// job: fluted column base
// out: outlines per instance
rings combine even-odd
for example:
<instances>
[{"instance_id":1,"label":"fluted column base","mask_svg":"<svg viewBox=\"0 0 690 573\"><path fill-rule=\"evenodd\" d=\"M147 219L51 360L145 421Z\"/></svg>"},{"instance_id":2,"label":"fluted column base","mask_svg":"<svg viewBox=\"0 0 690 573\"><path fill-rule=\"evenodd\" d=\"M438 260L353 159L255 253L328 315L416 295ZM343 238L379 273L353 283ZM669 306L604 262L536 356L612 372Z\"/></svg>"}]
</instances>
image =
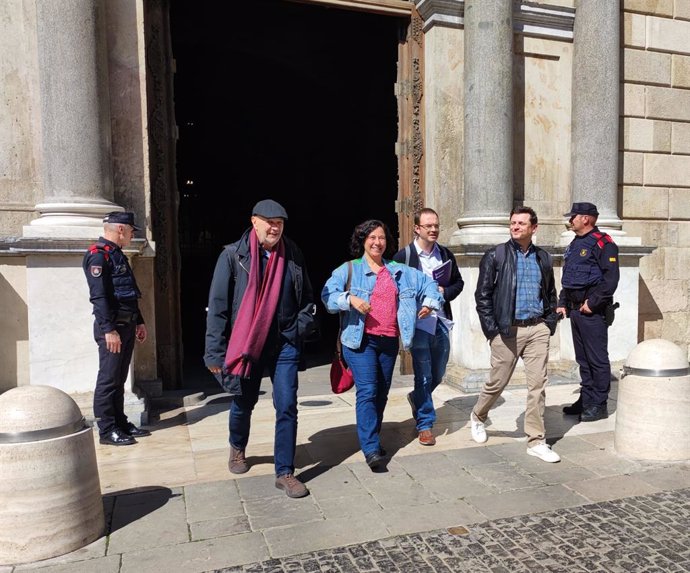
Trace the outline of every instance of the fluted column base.
<instances>
[{"instance_id":1,"label":"fluted column base","mask_svg":"<svg viewBox=\"0 0 690 573\"><path fill-rule=\"evenodd\" d=\"M452 236L450 240L450 245L474 245L478 244L487 245L495 244L505 242L510 237L509 230L509 221L508 215L489 216L463 217L456 220L459 228Z\"/></svg>"},{"instance_id":2,"label":"fluted column base","mask_svg":"<svg viewBox=\"0 0 690 573\"><path fill-rule=\"evenodd\" d=\"M23 236L30 238L89 238L98 237L102 232L104 215L113 211L123 211L124 209L116 204L103 199L88 199L79 201L53 201L36 205L36 210L40 212L40 217L34 220L28 225L23 227Z\"/></svg>"}]
</instances>

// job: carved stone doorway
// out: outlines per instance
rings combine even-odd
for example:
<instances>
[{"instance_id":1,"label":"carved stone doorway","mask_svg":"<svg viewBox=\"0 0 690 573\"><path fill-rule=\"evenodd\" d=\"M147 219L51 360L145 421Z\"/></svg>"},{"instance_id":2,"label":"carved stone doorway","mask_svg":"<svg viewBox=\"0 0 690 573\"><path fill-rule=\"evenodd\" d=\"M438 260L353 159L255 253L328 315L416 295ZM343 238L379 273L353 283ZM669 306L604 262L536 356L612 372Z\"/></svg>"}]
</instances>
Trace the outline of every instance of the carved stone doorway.
<instances>
[{"instance_id":1,"label":"carved stone doorway","mask_svg":"<svg viewBox=\"0 0 690 573\"><path fill-rule=\"evenodd\" d=\"M347 246L354 225L370 217L384 220L405 244L411 237L410 217L423 186L420 105L421 42L411 42L411 15L386 14L379 10L354 11L279 0L202 4L149 0L147 30L147 64L154 53L167 54L170 85L163 79L152 86L153 92L169 90L167 102L174 105L170 132L180 138L152 142L162 153L158 163L175 166L175 181L169 181L167 199L158 198L156 208L166 214L165 222L180 235L157 244L157 257L179 252L179 266L168 269L181 283L177 310L181 326L176 326L170 305L158 309L157 323L170 324L184 359L184 377L175 385L164 379L166 389L212 382L202 366L206 298L215 262L222 246L237 239L248 225L252 204L269 196L284 204L290 216L285 231L304 250L317 301L323 284L334 267L349 257ZM338 321L321 308L321 338L306 345L309 366L330 360ZM385 1L399 9L409 4L400 0Z\"/></svg>"}]
</instances>

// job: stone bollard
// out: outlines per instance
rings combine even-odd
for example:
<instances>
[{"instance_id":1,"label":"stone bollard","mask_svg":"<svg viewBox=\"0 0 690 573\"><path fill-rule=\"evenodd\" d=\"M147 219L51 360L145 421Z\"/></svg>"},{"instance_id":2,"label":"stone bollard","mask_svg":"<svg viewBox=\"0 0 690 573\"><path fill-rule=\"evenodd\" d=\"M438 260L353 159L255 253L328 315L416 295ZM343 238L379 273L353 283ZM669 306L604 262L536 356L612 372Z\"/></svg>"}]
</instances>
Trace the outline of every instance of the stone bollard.
<instances>
[{"instance_id":1,"label":"stone bollard","mask_svg":"<svg viewBox=\"0 0 690 573\"><path fill-rule=\"evenodd\" d=\"M92 429L86 425L79 408L71 397L57 388L45 386L23 386L6 391L0 397L0 566L37 561L65 554L80 548L97 539L104 533L105 525L99 478Z\"/></svg>"},{"instance_id":2,"label":"stone bollard","mask_svg":"<svg viewBox=\"0 0 690 573\"><path fill-rule=\"evenodd\" d=\"M673 461L690 460L690 370L687 357L681 348L669 341L661 339L653 339L642 342L629 354L624 367L624 376L619 383L614 438L614 448L619 453L634 459L660 461Z\"/></svg>"}]
</instances>

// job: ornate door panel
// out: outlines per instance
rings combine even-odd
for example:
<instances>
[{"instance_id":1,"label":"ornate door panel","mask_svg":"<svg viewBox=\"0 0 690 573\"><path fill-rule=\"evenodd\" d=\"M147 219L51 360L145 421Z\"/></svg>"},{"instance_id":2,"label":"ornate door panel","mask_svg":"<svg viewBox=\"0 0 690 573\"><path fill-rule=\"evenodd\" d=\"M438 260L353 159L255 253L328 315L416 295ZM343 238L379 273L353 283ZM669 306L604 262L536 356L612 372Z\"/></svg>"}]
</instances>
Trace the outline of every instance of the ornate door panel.
<instances>
[{"instance_id":1,"label":"ornate door panel","mask_svg":"<svg viewBox=\"0 0 690 573\"><path fill-rule=\"evenodd\" d=\"M396 203L399 225L399 247L407 244L413 239L414 213L423 207L424 188L423 87L424 81L423 58L423 41L422 20L416 9L413 9L410 22L399 44L397 93L398 105L398 139L396 149L398 160L398 199ZM412 374L412 363L409 353L401 351L401 374Z\"/></svg>"}]
</instances>

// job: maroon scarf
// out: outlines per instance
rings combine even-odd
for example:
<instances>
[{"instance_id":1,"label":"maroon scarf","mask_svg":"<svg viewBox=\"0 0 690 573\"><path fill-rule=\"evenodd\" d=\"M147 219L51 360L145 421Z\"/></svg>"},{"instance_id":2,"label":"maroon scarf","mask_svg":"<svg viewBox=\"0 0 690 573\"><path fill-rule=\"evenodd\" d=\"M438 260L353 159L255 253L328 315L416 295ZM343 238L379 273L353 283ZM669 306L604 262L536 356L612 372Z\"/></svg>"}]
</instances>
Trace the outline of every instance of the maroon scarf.
<instances>
[{"instance_id":1,"label":"maroon scarf","mask_svg":"<svg viewBox=\"0 0 690 573\"><path fill-rule=\"evenodd\" d=\"M251 371L251 365L259 359L275 314L280 294L285 263L285 249L282 237L270 257L261 282L260 277L262 252L254 228L249 233L250 256L251 260L247 287L241 302L237 318L233 326L225 358L227 373L244 378L249 378Z\"/></svg>"}]
</instances>

